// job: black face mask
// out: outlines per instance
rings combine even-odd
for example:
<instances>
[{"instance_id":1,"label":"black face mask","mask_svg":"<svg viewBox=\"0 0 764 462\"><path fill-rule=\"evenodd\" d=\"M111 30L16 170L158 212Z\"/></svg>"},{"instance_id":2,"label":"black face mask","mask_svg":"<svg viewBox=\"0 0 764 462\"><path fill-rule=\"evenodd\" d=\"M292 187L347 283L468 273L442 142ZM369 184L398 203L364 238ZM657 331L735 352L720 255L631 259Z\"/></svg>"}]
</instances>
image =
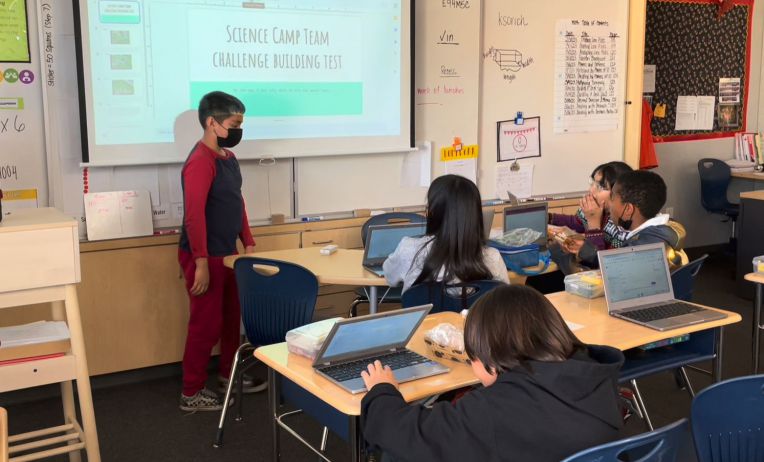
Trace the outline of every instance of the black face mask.
<instances>
[{"instance_id":1,"label":"black face mask","mask_svg":"<svg viewBox=\"0 0 764 462\"><path fill-rule=\"evenodd\" d=\"M621 217L618 218L618 225L626 230L630 230L633 223L633 217L627 220L622 219L625 212L625 208L624 207L624 212L622 212Z\"/></svg>"},{"instance_id":2,"label":"black face mask","mask_svg":"<svg viewBox=\"0 0 764 462\"><path fill-rule=\"evenodd\" d=\"M225 138L217 137L217 142L219 147L224 148L231 148L237 145L241 141L243 134L243 129L239 128L227 128L228 136Z\"/></svg>"}]
</instances>

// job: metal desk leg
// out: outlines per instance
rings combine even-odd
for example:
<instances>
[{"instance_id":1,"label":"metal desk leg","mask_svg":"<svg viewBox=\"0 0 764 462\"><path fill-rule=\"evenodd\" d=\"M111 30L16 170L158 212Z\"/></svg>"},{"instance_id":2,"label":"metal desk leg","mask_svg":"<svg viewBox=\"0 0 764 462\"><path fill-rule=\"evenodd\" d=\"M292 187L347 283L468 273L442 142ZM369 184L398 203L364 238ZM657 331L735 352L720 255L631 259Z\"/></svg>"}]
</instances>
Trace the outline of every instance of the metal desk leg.
<instances>
[{"instance_id":1,"label":"metal desk leg","mask_svg":"<svg viewBox=\"0 0 764 462\"><path fill-rule=\"evenodd\" d=\"M378 308L378 286L369 286L369 310L370 314L376 313Z\"/></svg>"},{"instance_id":2,"label":"metal desk leg","mask_svg":"<svg viewBox=\"0 0 764 462\"><path fill-rule=\"evenodd\" d=\"M280 390L277 389L277 385L276 372L272 369L268 367L268 374L267 378L268 382L268 410L272 420L271 422L272 428L272 446L273 450L272 459L274 462L278 462L280 459L280 443L279 426L277 421L277 417L279 409L279 400Z\"/></svg>"},{"instance_id":3,"label":"metal desk leg","mask_svg":"<svg viewBox=\"0 0 764 462\"><path fill-rule=\"evenodd\" d=\"M754 375L758 374L759 369L760 349L760 335L761 331L764 327L761 323L761 315L763 291L763 284L756 283L755 301L754 310L753 335L753 373Z\"/></svg>"},{"instance_id":4,"label":"metal desk leg","mask_svg":"<svg viewBox=\"0 0 764 462\"><path fill-rule=\"evenodd\" d=\"M723 327L718 327L718 335L716 335L715 343L715 347L714 347L716 355L713 361L713 370L712 379L715 383L720 381L722 377L722 365L723 343L723 334L724 330Z\"/></svg>"},{"instance_id":5,"label":"metal desk leg","mask_svg":"<svg viewBox=\"0 0 764 462\"><path fill-rule=\"evenodd\" d=\"M361 462L363 454L363 450L362 446L363 442L360 429L360 416L349 416L349 437L351 462Z\"/></svg>"}]
</instances>

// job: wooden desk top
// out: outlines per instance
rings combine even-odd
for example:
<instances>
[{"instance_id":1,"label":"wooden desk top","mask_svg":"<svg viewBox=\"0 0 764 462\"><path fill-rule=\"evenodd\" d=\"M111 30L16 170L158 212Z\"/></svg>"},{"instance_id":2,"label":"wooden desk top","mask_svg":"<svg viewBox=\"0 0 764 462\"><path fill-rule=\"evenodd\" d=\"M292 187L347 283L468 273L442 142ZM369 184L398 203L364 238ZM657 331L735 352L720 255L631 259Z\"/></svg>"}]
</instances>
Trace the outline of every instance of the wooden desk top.
<instances>
[{"instance_id":1,"label":"wooden desk top","mask_svg":"<svg viewBox=\"0 0 764 462\"><path fill-rule=\"evenodd\" d=\"M360 415L360 404L364 393L354 395L344 391L314 371L310 359L289 353L285 342L258 348L255 352L255 356L272 369L283 375L346 415ZM447 391L474 384L479 383L472 371L471 366L444 359L438 359L441 363L446 365L452 370L448 373L401 384L400 390L405 399L409 402ZM422 324L410 342L408 348L427 357L435 358L424 343L424 333L442 322L449 322L455 325L463 325L462 317L457 313L443 312L428 316Z\"/></svg>"},{"instance_id":2,"label":"wooden desk top","mask_svg":"<svg viewBox=\"0 0 764 462\"><path fill-rule=\"evenodd\" d=\"M566 321L582 325L573 332L583 343L607 345L624 350L687 333L695 332L739 322L742 318L739 314L722 310L728 317L724 319L663 332L608 316L604 297L591 300L563 292L547 295ZM288 353L286 342L258 348L254 355L269 367L288 378L341 412L348 415L360 415L360 401L365 394L351 395L314 372L310 359ZM437 360L451 368L450 373L402 384L400 389L405 399L409 402L435 394L477 383L470 366L443 359ZM448 322L458 326L463 326L463 319L458 313L444 312L428 316L408 345L411 350L435 359L423 341L424 332L443 322Z\"/></svg>"},{"instance_id":3,"label":"wooden desk top","mask_svg":"<svg viewBox=\"0 0 764 462\"><path fill-rule=\"evenodd\" d=\"M733 178L748 179L759 181L764 181L764 172L739 172L735 173L730 174Z\"/></svg>"},{"instance_id":4,"label":"wooden desk top","mask_svg":"<svg viewBox=\"0 0 764 462\"><path fill-rule=\"evenodd\" d=\"M364 251L359 249L339 249L332 255L323 255L319 253L320 247L303 248L263 252L249 255L256 257L283 261L297 264L304 267L317 276L319 283L330 284L372 286L387 286L386 280L371 273L363 268L362 263ZM241 255L226 256L223 263L228 267L233 267L234 263Z\"/></svg>"},{"instance_id":5,"label":"wooden desk top","mask_svg":"<svg viewBox=\"0 0 764 462\"><path fill-rule=\"evenodd\" d=\"M746 280L755 283L760 284L764 284L764 273L749 273L744 276L745 281Z\"/></svg>"},{"instance_id":6,"label":"wooden desk top","mask_svg":"<svg viewBox=\"0 0 764 462\"><path fill-rule=\"evenodd\" d=\"M740 198L743 199L764 200L764 190L760 190L756 191L751 191L741 192L740 194Z\"/></svg>"},{"instance_id":7,"label":"wooden desk top","mask_svg":"<svg viewBox=\"0 0 764 462\"><path fill-rule=\"evenodd\" d=\"M319 247L303 248L262 252L249 255L256 257L284 261L300 265L311 271L318 279L319 283L326 284L358 285L365 286L387 286L386 280L375 275L363 268L362 264L364 251L360 249L339 249L334 254L327 256L319 254ZM515 284L523 284L526 276L520 276L511 271L507 271L510 281ZM233 269L234 262L243 255L233 255L224 258L224 265ZM545 273L557 271L557 265L551 262ZM540 265L527 269L534 271L540 269Z\"/></svg>"},{"instance_id":8,"label":"wooden desk top","mask_svg":"<svg viewBox=\"0 0 764 462\"><path fill-rule=\"evenodd\" d=\"M54 208L49 207L47 208L34 208L13 210L8 214L3 216L3 220L0 223L0 233L7 232L15 232L40 229L63 228L77 228L77 221Z\"/></svg>"},{"instance_id":9,"label":"wooden desk top","mask_svg":"<svg viewBox=\"0 0 764 462\"><path fill-rule=\"evenodd\" d=\"M580 329L575 330L574 334L584 343L606 345L625 350L668 338L739 322L742 318L738 313L715 309L726 314L727 318L663 332L655 330L608 315L605 297L589 299L563 292L546 295L566 321L582 325Z\"/></svg>"}]
</instances>

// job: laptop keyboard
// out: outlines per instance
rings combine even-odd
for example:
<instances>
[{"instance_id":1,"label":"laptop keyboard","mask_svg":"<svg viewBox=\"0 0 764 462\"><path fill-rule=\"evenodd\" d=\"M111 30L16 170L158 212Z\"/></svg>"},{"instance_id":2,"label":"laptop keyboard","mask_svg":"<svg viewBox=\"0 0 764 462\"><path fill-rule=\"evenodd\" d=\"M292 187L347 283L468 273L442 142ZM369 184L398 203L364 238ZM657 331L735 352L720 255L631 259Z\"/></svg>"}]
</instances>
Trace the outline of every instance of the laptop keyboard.
<instances>
[{"instance_id":1,"label":"laptop keyboard","mask_svg":"<svg viewBox=\"0 0 764 462\"><path fill-rule=\"evenodd\" d=\"M335 380L341 382L352 379L359 378L362 371L367 370L367 365L377 360L394 370L418 364L429 362L431 360L410 350L401 350L401 351L389 353L378 356L366 358L360 360L329 366L317 368L322 372Z\"/></svg>"},{"instance_id":2,"label":"laptop keyboard","mask_svg":"<svg viewBox=\"0 0 764 462\"><path fill-rule=\"evenodd\" d=\"M687 303L679 302L672 302L666 304L642 309L625 312L619 312L619 315L631 319L641 322L647 322L675 317L701 311L704 309Z\"/></svg>"}]
</instances>

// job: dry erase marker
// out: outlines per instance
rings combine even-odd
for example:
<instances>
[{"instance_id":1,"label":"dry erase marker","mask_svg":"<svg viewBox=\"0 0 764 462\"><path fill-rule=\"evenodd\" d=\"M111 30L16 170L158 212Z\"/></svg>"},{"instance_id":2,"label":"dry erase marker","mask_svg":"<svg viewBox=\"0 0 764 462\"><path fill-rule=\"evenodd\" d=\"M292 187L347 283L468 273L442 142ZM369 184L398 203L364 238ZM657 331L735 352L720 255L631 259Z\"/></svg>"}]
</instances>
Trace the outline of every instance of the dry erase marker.
<instances>
[{"instance_id":1,"label":"dry erase marker","mask_svg":"<svg viewBox=\"0 0 764 462\"><path fill-rule=\"evenodd\" d=\"M302 217L302 222L311 222L320 221L324 219L324 217L322 216L317 216L313 217Z\"/></svg>"},{"instance_id":2,"label":"dry erase marker","mask_svg":"<svg viewBox=\"0 0 764 462\"><path fill-rule=\"evenodd\" d=\"M175 229L167 229L165 230L158 230L154 232L154 235L167 235L178 234L179 232L179 230Z\"/></svg>"}]
</instances>

